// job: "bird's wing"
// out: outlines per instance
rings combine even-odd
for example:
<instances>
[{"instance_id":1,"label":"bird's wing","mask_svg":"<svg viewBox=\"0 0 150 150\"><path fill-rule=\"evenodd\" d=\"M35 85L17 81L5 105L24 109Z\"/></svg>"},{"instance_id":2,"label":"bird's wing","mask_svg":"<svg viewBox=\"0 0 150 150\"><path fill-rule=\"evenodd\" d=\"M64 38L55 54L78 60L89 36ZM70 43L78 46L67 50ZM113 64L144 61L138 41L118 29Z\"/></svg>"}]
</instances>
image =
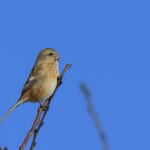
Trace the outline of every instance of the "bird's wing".
<instances>
[{"instance_id":1,"label":"bird's wing","mask_svg":"<svg viewBox=\"0 0 150 150\"><path fill-rule=\"evenodd\" d=\"M36 78L37 73L36 75L37 68L35 67L33 67L26 82L25 83L23 88L22 93L21 95L29 89L30 89L33 84L37 81L37 76Z\"/></svg>"},{"instance_id":2,"label":"bird's wing","mask_svg":"<svg viewBox=\"0 0 150 150\"><path fill-rule=\"evenodd\" d=\"M33 77L31 73L31 77L30 75L24 86L22 92L22 94L27 91L27 90L31 88L31 85L32 87L37 80L34 75Z\"/></svg>"}]
</instances>

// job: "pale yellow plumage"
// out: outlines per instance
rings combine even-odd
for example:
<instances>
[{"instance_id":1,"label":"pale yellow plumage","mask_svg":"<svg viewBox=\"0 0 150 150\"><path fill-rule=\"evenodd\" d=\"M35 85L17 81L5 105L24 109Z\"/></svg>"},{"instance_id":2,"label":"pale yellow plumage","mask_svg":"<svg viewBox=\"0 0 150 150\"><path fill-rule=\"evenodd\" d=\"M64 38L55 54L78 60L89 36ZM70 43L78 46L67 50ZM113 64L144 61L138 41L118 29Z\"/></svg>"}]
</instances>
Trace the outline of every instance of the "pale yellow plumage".
<instances>
[{"instance_id":1,"label":"pale yellow plumage","mask_svg":"<svg viewBox=\"0 0 150 150\"><path fill-rule=\"evenodd\" d=\"M45 99L52 95L57 85L57 79L59 75L58 62L58 61L60 57L59 55L54 49L50 48L46 48L40 52L38 57L32 70L24 86L20 97L16 104L11 107L4 115L1 119L0 117L0 123L16 108L21 104L28 101L33 102L40 102L40 101Z\"/></svg>"}]
</instances>

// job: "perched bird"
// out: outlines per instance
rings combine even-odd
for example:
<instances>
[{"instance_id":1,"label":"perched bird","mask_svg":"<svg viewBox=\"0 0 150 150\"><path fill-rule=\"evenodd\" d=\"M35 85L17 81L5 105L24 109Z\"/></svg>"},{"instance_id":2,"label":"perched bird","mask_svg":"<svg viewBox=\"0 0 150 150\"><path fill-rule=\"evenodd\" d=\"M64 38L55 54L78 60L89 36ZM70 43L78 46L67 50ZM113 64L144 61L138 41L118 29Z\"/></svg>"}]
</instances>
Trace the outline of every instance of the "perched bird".
<instances>
[{"instance_id":1,"label":"perched bird","mask_svg":"<svg viewBox=\"0 0 150 150\"><path fill-rule=\"evenodd\" d=\"M57 80L59 76L58 59L59 61L60 56L54 49L50 48L46 48L40 52L29 76L24 86L19 99L16 103L16 104L11 107L1 119L0 117L0 122L1 122L15 109L21 104L25 102L39 102L46 99L52 95L57 85Z\"/></svg>"}]
</instances>

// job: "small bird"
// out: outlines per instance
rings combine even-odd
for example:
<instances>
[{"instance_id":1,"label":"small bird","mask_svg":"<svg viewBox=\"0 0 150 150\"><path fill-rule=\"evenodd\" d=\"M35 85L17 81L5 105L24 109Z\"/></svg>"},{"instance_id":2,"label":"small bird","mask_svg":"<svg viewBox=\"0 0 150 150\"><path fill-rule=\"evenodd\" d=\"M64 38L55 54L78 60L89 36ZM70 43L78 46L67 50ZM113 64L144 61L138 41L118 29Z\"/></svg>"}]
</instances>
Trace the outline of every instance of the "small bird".
<instances>
[{"instance_id":1,"label":"small bird","mask_svg":"<svg viewBox=\"0 0 150 150\"><path fill-rule=\"evenodd\" d=\"M60 74L59 75L59 70L58 61L60 58L60 56L54 49L50 48L46 48L40 52L36 60L35 64L32 69L30 74L24 86L19 99L16 103L16 104L11 107L3 116L4 117L0 118L0 123L15 109L21 104L25 102L39 102L48 98L48 97L52 96L55 89L57 85L57 80Z\"/></svg>"}]
</instances>

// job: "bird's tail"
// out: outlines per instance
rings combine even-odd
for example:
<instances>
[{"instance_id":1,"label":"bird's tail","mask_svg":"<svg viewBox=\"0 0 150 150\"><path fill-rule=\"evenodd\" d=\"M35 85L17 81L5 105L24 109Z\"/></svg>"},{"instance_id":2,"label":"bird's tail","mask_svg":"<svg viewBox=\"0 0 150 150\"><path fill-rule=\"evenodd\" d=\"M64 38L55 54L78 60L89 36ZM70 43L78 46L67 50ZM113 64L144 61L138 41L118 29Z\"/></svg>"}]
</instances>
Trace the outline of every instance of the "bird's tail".
<instances>
[{"instance_id":1,"label":"bird's tail","mask_svg":"<svg viewBox=\"0 0 150 150\"><path fill-rule=\"evenodd\" d=\"M8 117L10 113L14 111L14 110L23 102L19 101L9 109L0 119L0 123L1 123Z\"/></svg>"}]
</instances>

